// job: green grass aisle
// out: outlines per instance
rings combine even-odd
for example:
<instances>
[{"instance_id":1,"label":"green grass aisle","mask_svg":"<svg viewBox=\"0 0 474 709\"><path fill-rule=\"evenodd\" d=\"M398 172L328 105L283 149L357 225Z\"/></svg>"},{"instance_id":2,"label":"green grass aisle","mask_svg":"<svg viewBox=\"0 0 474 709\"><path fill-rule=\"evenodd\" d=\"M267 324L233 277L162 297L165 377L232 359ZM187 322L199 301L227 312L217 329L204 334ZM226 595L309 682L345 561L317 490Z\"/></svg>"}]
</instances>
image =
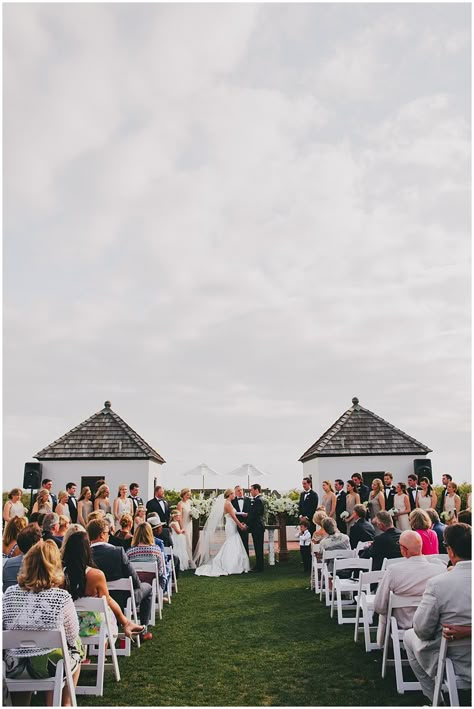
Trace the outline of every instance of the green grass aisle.
<instances>
[{"instance_id":1,"label":"green grass aisle","mask_svg":"<svg viewBox=\"0 0 474 709\"><path fill-rule=\"evenodd\" d=\"M164 619L153 628L154 638L139 650L134 649L130 658L120 658L122 681L117 684L107 672L104 698L77 697L80 706L313 706L321 705L354 706L420 706L424 703L421 693L415 692L397 696L392 669L387 680L381 680L379 653L366 655L362 639L356 646L353 641L353 625L338 626L336 620L330 620L328 611L307 588L307 580L301 569L298 552L292 552L290 563L266 568L265 573L208 579L189 573L181 574L178 594L173 596L172 605L164 608Z\"/></svg>"}]
</instances>

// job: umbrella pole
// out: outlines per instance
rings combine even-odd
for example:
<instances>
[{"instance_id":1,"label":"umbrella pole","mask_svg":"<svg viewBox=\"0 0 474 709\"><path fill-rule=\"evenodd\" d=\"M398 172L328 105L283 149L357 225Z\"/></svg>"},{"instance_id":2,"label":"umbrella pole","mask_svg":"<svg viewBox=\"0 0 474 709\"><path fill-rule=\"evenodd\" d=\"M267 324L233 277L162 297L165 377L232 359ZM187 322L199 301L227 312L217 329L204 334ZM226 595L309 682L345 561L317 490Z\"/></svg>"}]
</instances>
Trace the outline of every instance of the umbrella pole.
<instances>
[{"instance_id":1,"label":"umbrella pole","mask_svg":"<svg viewBox=\"0 0 474 709\"><path fill-rule=\"evenodd\" d=\"M202 489L204 493L204 475L203 473L202 480Z\"/></svg>"},{"instance_id":2,"label":"umbrella pole","mask_svg":"<svg viewBox=\"0 0 474 709\"><path fill-rule=\"evenodd\" d=\"M250 481L249 475L248 473L248 490L250 490L250 486L249 479Z\"/></svg>"}]
</instances>

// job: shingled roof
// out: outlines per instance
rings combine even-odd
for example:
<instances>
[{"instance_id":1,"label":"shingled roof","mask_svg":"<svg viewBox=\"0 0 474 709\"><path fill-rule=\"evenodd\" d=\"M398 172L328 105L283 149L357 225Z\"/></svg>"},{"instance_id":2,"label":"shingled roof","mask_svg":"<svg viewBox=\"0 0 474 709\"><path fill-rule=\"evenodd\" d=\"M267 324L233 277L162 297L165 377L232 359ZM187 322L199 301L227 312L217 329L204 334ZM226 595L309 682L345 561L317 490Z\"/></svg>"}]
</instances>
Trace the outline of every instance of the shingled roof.
<instances>
[{"instance_id":1,"label":"shingled roof","mask_svg":"<svg viewBox=\"0 0 474 709\"><path fill-rule=\"evenodd\" d=\"M166 462L161 455L155 450L121 418L112 410L110 401L106 401L103 409L92 416L40 451L34 457L40 460L115 459L148 459L153 460L161 464Z\"/></svg>"},{"instance_id":2,"label":"shingled roof","mask_svg":"<svg viewBox=\"0 0 474 709\"><path fill-rule=\"evenodd\" d=\"M352 401L353 405L302 455L299 461L304 462L317 457L336 456L356 456L395 455L425 455L432 450L418 441L367 409L360 406L358 398L354 397Z\"/></svg>"}]
</instances>

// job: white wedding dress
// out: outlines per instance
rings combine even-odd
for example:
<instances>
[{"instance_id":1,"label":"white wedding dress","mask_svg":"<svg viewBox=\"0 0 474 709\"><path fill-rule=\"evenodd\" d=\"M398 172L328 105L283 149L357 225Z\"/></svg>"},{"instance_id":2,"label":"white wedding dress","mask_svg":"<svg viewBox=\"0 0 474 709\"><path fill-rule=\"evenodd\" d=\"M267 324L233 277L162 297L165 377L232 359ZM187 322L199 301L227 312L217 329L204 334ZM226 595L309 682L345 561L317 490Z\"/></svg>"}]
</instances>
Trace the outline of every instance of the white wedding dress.
<instances>
[{"instance_id":1,"label":"white wedding dress","mask_svg":"<svg viewBox=\"0 0 474 709\"><path fill-rule=\"evenodd\" d=\"M227 512L224 516L225 520L225 540L218 552L213 558L196 569L195 574L204 576L215 577L233 574L240 574L244 572L248 572L250 568L249 560L241 539L238 533L237 525Z\"/></svg>"}]
</instances>

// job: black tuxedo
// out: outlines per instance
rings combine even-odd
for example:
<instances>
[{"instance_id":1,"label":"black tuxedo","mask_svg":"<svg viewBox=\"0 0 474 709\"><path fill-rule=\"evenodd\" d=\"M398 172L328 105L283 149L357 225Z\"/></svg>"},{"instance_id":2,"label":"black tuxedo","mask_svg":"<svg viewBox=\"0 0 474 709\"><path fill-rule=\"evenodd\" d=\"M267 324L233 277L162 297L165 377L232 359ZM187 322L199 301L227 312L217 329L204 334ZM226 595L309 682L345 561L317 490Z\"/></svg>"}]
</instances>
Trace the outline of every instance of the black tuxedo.
<instances>
[{"instance_id":1,"label":"black tuxedo","mask_svg":"<svg viewBox=\"0 0 474 709\"><path fill-rule=\"evenodd\" d=\"M237 518L241 523L246 524L251 505L251 501L249 497L243 497L243 508L241 513L240 509L239 500L235 497L231 503L235 510ZM242 530L238 527L238 532L240 536L244 546L248 556L249 555L248 538L249 534L248 530Z\"/></svg>"},{"instance_id":2,"label":"black tuxedo","mask_svg":"<svg viewBox=\"0 0 474 709\"><path fill-rule=\"evenodd\" d=\"M91 547L92 556L96 565L105 575L107 581L113 581L131 576L133 580L133 587L135 590L135 600L139 609L140 623L145 626L148 622L151 605L151 595L152 589L151 585L140 581L137 573L128 559L124 550L121 546L113 546L110 544L99 544ZM128 596L127 592L117 591L112 591L110 594L124 610Z\"/></svg>"},{"instance_id":3,"label":"black tuxedo","mask_svg":"<svg viewBox=\"0 0 474 709\"><path fill-rule=\"evenodd\" d=\"M313 522L313 517L318 505L319 498L317 493L312 489L301 492L298 508L300 516L305 516L309 521L309 530L311 534L315 531L315 526Z\"/></svg>"},{"instance_id":4,"label":"black tuxedo","mask_svg":"<svg viewBox=\"0 0 474 709\"><path fill-rule=\"evenodd\" d=\"M401 557L401 553L399 543L399 539L401 531L391 526L389 529L374 538L372 545L367 549L362 550L358 555L362 558L372 558L373 562L372 571L381 570L384 558L397 558Z\"/></svg>"},{"instance_id":5,"label":"black tuxedo","mask_svg":"<svg viewBox=\"0 0 474 709\"><path fill-rule=\"evenodd\" d=\"M360 518L351 527L349 535L352 550L356 548L358 543L361 542L373 541L375 537L375 529L371 522Z\"/></svg>"},{"instance_id":6,"label":"black tuxedo","mask_svg":"<svg viewBox=\"0 0 474 709\"><path fill-rule=\"evenodd\" d=\"M384 486L385 509L387 511L394 507L394 497L396 494L396 490L394 486Z\"/></svg>"},{"instance_id":7,"label":"black tuxedo","mask_svg":"<svg viewBox=\"0 0 474 709\"><path fill-rule=\"evenodd\" d=\"M420 489L421 488L415 487L417 488L411 488L407 485L407 494L409 499L410 507L410 511L414 510L416 507L416 501L417 495Z\"/></svg>"},{"instance_id":8,"label":"black tuxedo","mask_svg":"<svg viewBox=\"0 0 474 709\"><path fill-rule=\"evenodd\" d=\"M69 510L71 521L71 523L76 523L77 521L78 513L77 500L75 496L69 495L68 498L68 502L67 502Z\"/></svg>"},{"instance_id":9,"label":"black tuxedo","mask_svg":"<svg viewBox=\"0 0 474 709\"><path fill-rule=\"evenodd\" d=\"M132 501L133 508L132 512L132 516L135 517L136 511L138 506L144 506L144 503L142 498L138 496L134 498L130 495L128 496Z\"/></svg>"},{"instance_id":10,"label":"black tuxedo","mask_svg":"<svg viewBox=\"0 0 474 709\"><path fill-rule=\"evenodd\" d=\"M358 493L360 497L360 501L361 505L364 502L369 500L370 491L368 486L363 483L361 483L361 484L357 489L357 493Z\"/></svg>"},{"instance_id":11,"label":"black tuxedo","mask_svg":"<svg viewBox=\"0 0 474 709\"><path fill-rule=\"evenodd\" d=\"M346 511L346 492L343 490L336 494L336 508L335 512L336 516L336 523L338 528L341 533L346 533L346 524L344 520L340 516L342 512Z\"/></svg>"},{"instance_id":12,"label":"black tuxedo","mask_svg":"<svg viewBox=\"0 0 474 709\"><path fill-rule=\"evenodd\" d=\"M263 551L265 527L264 514L264 506L260 494L250 500L250 507L246 523L252 535L253 545L255 550L256 562L256 571L264 571L264 560Z\"/></svg>"},{"instance_id":13,"label":"black tuxedo","mask_svg":"<svg viewBox=\"0 0 474 709\"><path fill-rule=\"evenodd\" d=\"M151 512L158 514L159 518L164 524L169 525L170 514L169 505L164 498L159 499L154 497L146 503L146 508L147 514ZM164 503L164 511L163 509L162 502Z\"/></svg>"},{"instance_id":14,"label":"black tuxedo","mask_svg":"<svg viewBox=\"0 0 474 709\"><path fill-rule=\"evenodd\" d=\"M444 486L443 489L442 493L439 495L436 507L436 509L439 515L443 512L444 508L444 503L447 492L447 486Z\"/></svg>"}]
</instances>

